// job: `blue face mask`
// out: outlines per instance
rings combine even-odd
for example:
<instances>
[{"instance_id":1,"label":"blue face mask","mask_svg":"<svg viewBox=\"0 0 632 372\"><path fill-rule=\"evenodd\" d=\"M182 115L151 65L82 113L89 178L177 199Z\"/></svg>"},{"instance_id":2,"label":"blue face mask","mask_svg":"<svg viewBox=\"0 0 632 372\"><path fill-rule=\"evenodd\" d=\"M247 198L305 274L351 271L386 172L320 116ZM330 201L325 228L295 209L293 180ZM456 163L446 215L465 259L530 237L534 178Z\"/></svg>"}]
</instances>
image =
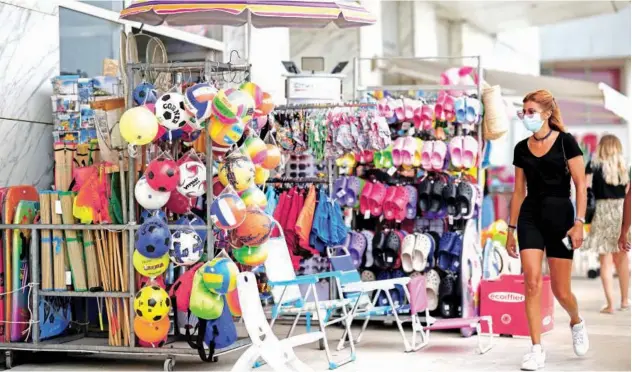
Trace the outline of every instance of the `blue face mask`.
<instances>
[{"instance_id":1,"label":"blue face mask","mask_svg":"<svg viewBox=\"0 0 632 372\"><path fill-rule=\"evenodd\" d=\"M534 133L538 131L542 128L544 122L541 118L540 113L534 113L532 117L528 117L526 115L522 120L524 125L526 129Z\"/></svg>"}]
</instances>

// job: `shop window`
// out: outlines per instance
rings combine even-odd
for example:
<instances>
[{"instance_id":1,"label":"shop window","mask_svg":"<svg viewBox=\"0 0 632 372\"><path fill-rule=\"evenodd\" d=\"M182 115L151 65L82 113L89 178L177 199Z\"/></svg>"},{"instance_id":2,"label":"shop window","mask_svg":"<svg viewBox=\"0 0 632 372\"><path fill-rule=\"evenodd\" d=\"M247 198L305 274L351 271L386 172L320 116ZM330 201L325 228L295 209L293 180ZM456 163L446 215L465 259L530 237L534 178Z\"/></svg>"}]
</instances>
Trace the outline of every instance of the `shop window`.
<instances>
[{"instance_id":1,"label":"shop window","mask_svg":"<svg viewBox=\"0 0 632 372\"><path fill-rule=\"evenodd\" d=\"M121 24L109 21L65 8L60 5L59 12L60 52L60 70L62 74L78 74L86 77L102 75L104 59L113 59L118 60L119 56ZM92 5L100 4L102 8L108 5L114 7L116 2L83 1Z\"/></svg>"}]
</instances>

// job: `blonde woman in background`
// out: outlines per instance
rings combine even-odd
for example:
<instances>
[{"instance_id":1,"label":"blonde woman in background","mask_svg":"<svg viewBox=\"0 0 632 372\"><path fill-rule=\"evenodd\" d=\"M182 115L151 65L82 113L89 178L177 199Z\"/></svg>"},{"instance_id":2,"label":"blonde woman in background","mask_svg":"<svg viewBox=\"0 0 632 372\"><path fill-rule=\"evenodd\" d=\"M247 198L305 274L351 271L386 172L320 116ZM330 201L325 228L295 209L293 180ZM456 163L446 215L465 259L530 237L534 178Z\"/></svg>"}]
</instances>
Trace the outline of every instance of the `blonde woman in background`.
<instances>
[{"instance_id":1,"label":"blonde woman in background","mask_svg":"<svg viewBox=\"0 0 632 372\"><path fill-rule=\"evenodd\" d=\"M593 159L586 166L587 180L587 185L592 186L596 202L596 208L589 235L584 245L585 249L599 254L600 260L600 274L606 298L606 305L601 309L601 313L610 314L614 313L613 284L613 265L618 273L621 295L620 309L624 310L630 307L629 295L630 271L626 248L621 249L619 245L625 196L629 187L630 175L623 153L622 144L615 135L606 135L601 138Z\"/></svg>"}]
</instances>

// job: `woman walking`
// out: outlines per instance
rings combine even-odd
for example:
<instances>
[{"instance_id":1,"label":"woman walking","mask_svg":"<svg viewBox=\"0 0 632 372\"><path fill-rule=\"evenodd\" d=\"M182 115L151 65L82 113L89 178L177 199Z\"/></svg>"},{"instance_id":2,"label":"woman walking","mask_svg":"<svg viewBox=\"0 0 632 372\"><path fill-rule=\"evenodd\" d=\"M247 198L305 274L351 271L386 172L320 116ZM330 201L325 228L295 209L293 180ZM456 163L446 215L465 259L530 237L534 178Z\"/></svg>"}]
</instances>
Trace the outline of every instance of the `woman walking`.
<instances>
[{"instance_id":1,"label":"woman walking","mask_svg":"<svg viewBox=\"0 0 632 372\"><path fill-rule=\"evenodd\" d=\"M614 313L613 278L613 266L618 274L621 296L620 309L628 309L630 305L629 298L630 268L626 250L620 249L618 243L621 230L624 205L624 200L630 179L628 168L626 164L621 143L615 135L606 135L601 138L594 157L586 167L587 185L591 185L595 196L596 204L595 214L591 226L590 233L584 245L585 249L599 254L600 264L600 274L606 299L606 305L601 309L601 313L610 314Z\"/></svg>"},{"instance_id":2,"label":"woman walking","mask_svg":"<svg viewBox=\"0 0 632 372\"><path fill-rule=\"evenodd\" d=\"M531 351L523 357L522 370L534 371L544 367L545 353L541 343L541 324L540 301L542 285L542 262L545 251L548 261L553 293L560 304L569 314L573 348L576 355L581 356L587 354L589 342L584 320L580 317L577 301L571 290L571 276L573 251L583 244L583 227L586 208L586 192L584 166L582 152L573 136L565 132L559 107L551 93L544 89L527 94L523 100L523 109L518 115L532 135L517 144L514 151L515 185L511 203L508 238L506 247L511 257L518 257L514 232L517 228L521 262L525 278L526 310L532 344ZM575 185L577 212L575 216L571 199L571 177Z\"/></svg>"}]
</instances>

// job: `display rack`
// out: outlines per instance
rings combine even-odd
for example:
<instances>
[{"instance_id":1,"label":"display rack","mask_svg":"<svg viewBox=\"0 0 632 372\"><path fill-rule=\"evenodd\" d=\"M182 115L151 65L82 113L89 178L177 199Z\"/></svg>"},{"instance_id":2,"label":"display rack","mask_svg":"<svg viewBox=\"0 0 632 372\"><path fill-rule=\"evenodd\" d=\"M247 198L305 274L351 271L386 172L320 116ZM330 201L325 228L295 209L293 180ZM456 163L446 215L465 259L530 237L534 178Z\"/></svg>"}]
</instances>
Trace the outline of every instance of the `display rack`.
<instances>
[{"instance_id":1,"label":"display rack","mask_svg":"<svg viewBox=\"0 0 632 372\"><path fill-rule=\"evenodd\" d=\"M198 350L190 347L187 342L175 336L169 336L169 342L161 348L153 348L135 347L135 332L130 332L130 346L109 346L107 338L92 336L84 325L82 333L45 340L39 340L39 305L40 297L69 297L88 298L127 298L132 310L136 291L135 275L130 275L127 292L85 292L63 291L44 291L40 289L40 247L39 230L102 230L122 232L124 238L128 238L129 256L128 269L131 274L135 272L131 257L134 250L134 234L140 227L136 221L134 196L134 186L136 182L135 160L132 156L128 157L128 177L125 181L123 157L119 155L119 168L121 172L121 184L123 219L123 225L41 224L0 224L0 229L30 229L32 236L29 249L29 266L32 282L27 285L31 288L30 305L32 312L30 323L33 342L0 342L0 350L5 352L5 367L11 369L14 359L14 352L21 351L44 352L66 352L100 354L164 356L164 371L173 371L176 356L198 356ZM190 73L198 72L207 78L227 73L244 72L244 81L249 79L250 65L238 65L205 60L193 62L179 62L159 64L133 63L126 65L127 87L133 86L134 72L154 70L163 72ZM212 184L212 166L207 166L207 205L206 212L207 222L205 226L189 226L195 230L206 230L211 232L210 205L213 197ZM240 339L229 347L215 350L213 361L217 361L217 357L227 353L239 350L250 345L250 339ZM210 258L214 256L214 234L207 233L207 253ZM209 136L205 136L206 142L206 160L212 164L213 155ZM133 330L134 311L130 311L129 329ZM128 95L127 108L131 108L131 89ZM169 229L180 229L180 225L168 225ZM127 149L116 149L123 152Z\"/></svg>"}]
</instances>

